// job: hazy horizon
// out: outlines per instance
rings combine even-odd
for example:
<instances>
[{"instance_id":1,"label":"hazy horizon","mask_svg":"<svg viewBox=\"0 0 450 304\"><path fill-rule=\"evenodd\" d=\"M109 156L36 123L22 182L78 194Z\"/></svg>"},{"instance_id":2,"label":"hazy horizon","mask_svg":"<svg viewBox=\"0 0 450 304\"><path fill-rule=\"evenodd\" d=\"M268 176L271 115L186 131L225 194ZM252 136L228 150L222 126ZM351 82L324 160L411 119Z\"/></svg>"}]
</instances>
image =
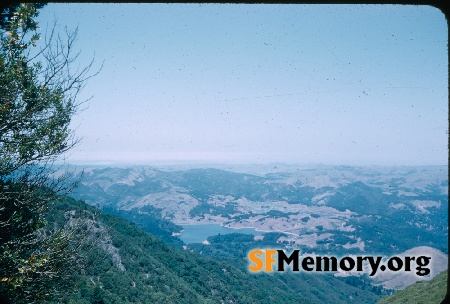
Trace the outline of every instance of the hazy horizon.
<instances>
[{"instance_id":1,"label":"hazy horizon","mask_svg":"<svg viewBox=\"0 0 450 304\"><path fill-rule=\"evenodd\" d=\"M272 167L276 168L281 167L303 167L307 168L320 167L352 167L356 168L361 167L374 168L378 167L380 168L423 167L448 167L448 164L375 164L377 163L369 164L370 163L362 164L329 163L321 162L307 162L303 163L297 162L262 162L258 163L254 162L217 162L195 161L185 161L181 160L175 161L138 161L140 162L132 161L125 162L115 161L77 161L69 162L60 160L55 163L55 165L63 165L81 167L161 167L178 167L201 168L211 168L234 167Z\"/></svg>"},{"instance_id":2,"label":"hazy horizon","mask_svg":"<svg viewBox=\"0 0 450 304\"><path fill-rule=\"evenodd\" d=\"M448 165L448 30L445 16L437 9L430 6L395 5L284 5L202 4L125 4L50 3L42 9L38 20L43 31L57 17L61 31L65 25L70 29L78 28L78 38L75 48L82 50L77 65L83 66L95 56L94 68L104 65L100 74L91 79L80 96L80 101L92 98L74 118L71 127L82 141L66 155L68 163L118 163L122 164L179 163L265 164L276 163L351 165Z\"/></svg>"}]
</instances>

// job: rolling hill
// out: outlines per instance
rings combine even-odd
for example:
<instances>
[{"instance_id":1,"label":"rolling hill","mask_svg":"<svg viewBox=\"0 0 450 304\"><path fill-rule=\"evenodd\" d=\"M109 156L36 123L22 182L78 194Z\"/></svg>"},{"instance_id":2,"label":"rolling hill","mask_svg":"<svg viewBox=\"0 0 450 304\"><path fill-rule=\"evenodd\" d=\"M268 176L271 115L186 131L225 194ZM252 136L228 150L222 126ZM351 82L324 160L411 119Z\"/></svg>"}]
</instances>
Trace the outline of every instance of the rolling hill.
<instances>
[{"instance_id":1,"label":"rolling hill","mask_svg":"<svg viewBox=\"0 0 450 304\"><path fill-rule=\"evenodd\" d=\"M408 287L403 290L399 291L392 295L387 297L380 298L377 304L403 304L407 303L416 304L440 304L444 299L446 295L447 284L448 276L448 271L446 270L441 273L431 280L429 281L416 283Z\"/></svg>"},{"instance_id":2,"label":"rolling hill","mask_svg":"<svg viewBox=\"0 0 450 304\"><path fill-rule=\"evenodd\" d=\"M192 252L175 248L166 244L152 235L121 218L103 213L94 218L95 235L98 239L97 245L87 252L87 266L74 276L74 283L77 287L77 291L62 298L55 299L54 303L326 303L374 303L378 297L371 292L356 288L330 275L286 274L264 274L252 275L245 270L246 265L242 260L216 259L212 257L204 257ZM98 214L99 210L73 199L68 198L56 204L49 214L49 220L54 225L64 225L84 210L91 214Z\"/></svg>"}]
</instances>

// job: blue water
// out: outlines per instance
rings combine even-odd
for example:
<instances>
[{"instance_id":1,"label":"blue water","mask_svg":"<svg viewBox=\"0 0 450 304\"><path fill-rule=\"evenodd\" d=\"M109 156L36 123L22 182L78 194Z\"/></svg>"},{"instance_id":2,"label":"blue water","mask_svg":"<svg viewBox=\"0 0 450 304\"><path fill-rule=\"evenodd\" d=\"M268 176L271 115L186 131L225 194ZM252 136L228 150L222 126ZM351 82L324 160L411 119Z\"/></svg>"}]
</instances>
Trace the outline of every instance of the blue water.
<instances>
[{"instance_id":1,"label":"blue water","mask_svg":"<svg viewBox=\"0 0 450 304\"><path fill-rule=\"evenodd\" d=\"M187 244L192 243L200 243L205 240L210 236L221 234L240 233L248 234L261 235L265 233L257 231L253 228L245 228L235 229L224 227L218 224L200 224L198 225L182 225L184 230L179 237L183 242Z\"/></svg>"}]
</instances>

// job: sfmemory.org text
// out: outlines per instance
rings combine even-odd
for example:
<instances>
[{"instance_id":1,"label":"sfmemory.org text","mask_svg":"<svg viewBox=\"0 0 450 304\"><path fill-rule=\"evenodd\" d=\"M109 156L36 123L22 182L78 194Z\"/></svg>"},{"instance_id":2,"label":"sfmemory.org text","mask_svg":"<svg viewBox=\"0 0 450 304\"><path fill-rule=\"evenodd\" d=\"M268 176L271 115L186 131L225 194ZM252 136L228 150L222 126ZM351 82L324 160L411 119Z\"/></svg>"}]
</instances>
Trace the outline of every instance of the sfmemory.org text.
<instances>
[{"instance_id":1,"label":"sfmemory.org text","mask_svg":"<svg viewBox=\"0 0 450 304\"><path fill-rule=\"evenodd\" d=\"M332 256L300 256L300 250L293 250L290 255L286 254L284 250L268 249L257 249L249 252L248 257L250 261L249 269L252 273L261 271L270 272L274 270L280 272L285 271L285 266L290 266L291 270L295 272L303 271L308 272L316 271L317 272L356 271L360 272L368 271L370 276L374 276L379 271L408 271L406 272L414 271L419 276L424 276L430 273L429 263L432 257L426 256L393 256L384 261L382 256L345 256L340 258Z\"/></svg>"}]
</instances>

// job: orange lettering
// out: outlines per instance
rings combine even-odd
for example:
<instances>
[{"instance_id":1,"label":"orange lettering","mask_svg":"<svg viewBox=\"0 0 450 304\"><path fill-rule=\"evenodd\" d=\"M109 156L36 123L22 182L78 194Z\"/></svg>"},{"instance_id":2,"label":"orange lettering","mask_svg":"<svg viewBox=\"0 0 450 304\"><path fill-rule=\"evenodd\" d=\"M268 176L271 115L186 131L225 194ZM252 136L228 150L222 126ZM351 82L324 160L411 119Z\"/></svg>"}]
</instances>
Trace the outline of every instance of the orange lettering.
<instances>
[{"instance_id":1,"label":"orange lettering","mask_svg":"<svg viewBox=\"0 0 450 304\"><path fill-rule=\"evenodd\" d=\"M273 258L273 255L278 252L275 250L269 250L269 249L265 251L265 255L266 265L265 270L268 272L272 272L273 267L273 263L277 260Z\"/></svg>"},{"instance_id":2,"label":"orange lettering","mask_svg":"<svg viewBox=\"0 0 450 304\"><path fill-rule=\"evenodd\" d=\"M262 250L252 250L249 254L249 258L254 264L255 265L250 265L249 268L250 271L255 272L260 271L263 267L263 261L257 256L262 256Z\"/></svg>"}]
</instances>

